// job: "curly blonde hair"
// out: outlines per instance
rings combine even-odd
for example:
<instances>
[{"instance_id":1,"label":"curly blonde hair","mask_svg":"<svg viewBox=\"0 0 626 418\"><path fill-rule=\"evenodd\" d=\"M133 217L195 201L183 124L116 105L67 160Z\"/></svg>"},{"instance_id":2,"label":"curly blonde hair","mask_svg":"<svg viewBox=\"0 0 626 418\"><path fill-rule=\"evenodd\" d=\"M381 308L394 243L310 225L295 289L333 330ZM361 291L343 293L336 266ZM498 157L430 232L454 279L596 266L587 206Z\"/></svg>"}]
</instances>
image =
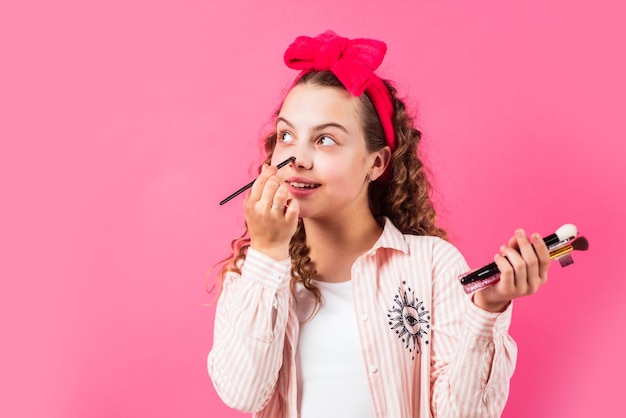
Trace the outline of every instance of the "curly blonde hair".
<instances>
[{"instance_id":1,"label":"curly blonde hair","mask_svg":"<svg viewBox=\"0 0 626 418\"><path fill-rule=\"evenodd\" d=\"M437 236L447 240L446 232L436 224L436 213L431 198L432 188L428 178L427 169L419 157L418 148L421 138L421 132L416 128L404 102L399 97L396 89L387 79L383 81L391 95L394 110L393 115L393 125L397 144L386 172L382 177L370 183L368 193L371 212L381 225L383 217L388 217L402 233L407 234ZM295 285L300 282L313 293L316 303L320 300L319 290L312 282L317 273L314 264L309 256L309 249L306 244L306 233L303 222L299 222L297 229L290 243L291 271L291 293L295 293ZM362 103L360 115L368 151L375 152L386 146L384 131L376 111L367 95L363 94L360 98ZM231 256L226 258L218 276L221 292L221 281L227 272L241 272L240 267L245 259L250 244L250 240L246 226L245 232L231 242ZM306 84L325 87L345 88L332 72L324 71L312 71L299 78L295 85ZM270 163L277 138L276 129L264 138L263 147L266 158L263 164ZM280 106L274 116L278 116Z\"/></svg>"}]
</instances>

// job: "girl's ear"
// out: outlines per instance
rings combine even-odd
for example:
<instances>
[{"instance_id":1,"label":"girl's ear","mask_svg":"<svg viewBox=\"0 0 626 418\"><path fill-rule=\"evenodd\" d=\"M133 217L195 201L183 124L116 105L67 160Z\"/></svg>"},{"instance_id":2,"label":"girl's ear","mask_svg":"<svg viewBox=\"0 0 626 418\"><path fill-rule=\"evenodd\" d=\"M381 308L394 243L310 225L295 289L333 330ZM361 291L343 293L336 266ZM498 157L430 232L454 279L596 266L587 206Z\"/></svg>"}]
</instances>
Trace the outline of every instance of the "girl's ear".
<instances>
[{"instance_id":1,"label":"girl's ear","mask_svg":"<svg viewBox=\"0 0 626 418\"><path fill-rule=\"evenodd\" d=\"M375 156L373 164L370 170L370 181L373 181L377 179L384 173L390 162L391 158L391 150L389 146L385 146L385 147L375 153Z\"/></svg>"}]
</instances>

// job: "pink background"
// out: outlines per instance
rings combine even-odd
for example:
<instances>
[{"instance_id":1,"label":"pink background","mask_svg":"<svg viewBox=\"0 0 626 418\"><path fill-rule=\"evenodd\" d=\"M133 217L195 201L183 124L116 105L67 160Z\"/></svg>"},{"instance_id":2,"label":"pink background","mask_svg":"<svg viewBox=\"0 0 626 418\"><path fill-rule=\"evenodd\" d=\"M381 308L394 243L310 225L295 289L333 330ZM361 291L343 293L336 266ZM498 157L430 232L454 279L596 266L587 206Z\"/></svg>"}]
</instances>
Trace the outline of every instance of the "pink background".
<instances>
[{"instance_id":1,"label":"pink background","mask_svg":"<svg viewBox=\"0 0 626 418\"><path fill-rule=\"evenodd\" d=\"M394 80L418 113L435 182L441 220L473 267L485 263L518 226L548 234L564 223L575 223L591 243L591 251L575 255L576 263L565 270L554 264L549 282L537 296L516 302L512 332L521 350L505 417L614 417L623 414L624 331L625 209L625 14L620 1L408 1L319 0L223 1L191 0L28 1L5 0L0 3L0 187L2 198L0 225L1 417L240 417L220 402L206 373L205 358L211 346L214 309L204 287L210 265L227 254L230 240L242 230L241 197L221 208L217 202L251 178L258 158L258 139L294 74L282 65L283 49L299 34L315 35L330 28L348 37L371 37L385 40L390 48L380 74Z\"/></svg>"}]
</instances>

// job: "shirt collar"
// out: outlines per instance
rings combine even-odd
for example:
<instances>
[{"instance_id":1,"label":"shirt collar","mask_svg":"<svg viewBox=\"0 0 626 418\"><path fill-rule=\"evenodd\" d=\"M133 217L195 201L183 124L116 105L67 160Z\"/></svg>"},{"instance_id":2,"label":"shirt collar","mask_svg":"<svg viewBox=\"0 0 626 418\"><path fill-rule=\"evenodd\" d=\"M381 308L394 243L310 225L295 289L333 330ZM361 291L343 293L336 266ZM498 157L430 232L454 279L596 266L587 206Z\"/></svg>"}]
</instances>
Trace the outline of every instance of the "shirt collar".
<instances>
[{"instance_id":1,"label":"shirt collar","mask_svg":"<svg viewBox=\"0 0 626 418\"><path fill-rule=\"evenodd\" d=\"M385 222L383 232L371 250L375 250L379 248L388 248L393 249L407 253L409 252L409 248L404 236L401 231L397 229L397 228L389 218L384 217Z\"/></svg>"}]
</instances>

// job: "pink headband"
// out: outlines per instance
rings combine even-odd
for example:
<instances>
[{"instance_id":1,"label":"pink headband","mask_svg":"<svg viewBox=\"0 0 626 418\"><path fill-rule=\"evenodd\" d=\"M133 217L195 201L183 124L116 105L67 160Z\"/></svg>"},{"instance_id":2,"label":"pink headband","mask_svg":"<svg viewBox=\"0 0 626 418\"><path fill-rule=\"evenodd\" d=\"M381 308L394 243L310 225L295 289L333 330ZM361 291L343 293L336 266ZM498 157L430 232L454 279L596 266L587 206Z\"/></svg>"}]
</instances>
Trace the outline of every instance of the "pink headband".
<instances>
[{"instance_id":1,"label":"pink headband","mask_svg":"<svg viewBox=\"0 0 626 418\"><path fill-rule=\"evenodd\" d=\"M331 71L353 96L359 97L365 92L370 99L381 121L387 143L393 151L395 147L395 137L392 120L393 112L393 107L390 94L383 82L374 72L380 65L386 52L386 45L380 41L368 39L349 39L341 37L330 30L314 38L303 36L299 36L287 49L284 56L285 63L290 68L302 71L297 79L311 71Z\"/></svg>"}]
</instances>

